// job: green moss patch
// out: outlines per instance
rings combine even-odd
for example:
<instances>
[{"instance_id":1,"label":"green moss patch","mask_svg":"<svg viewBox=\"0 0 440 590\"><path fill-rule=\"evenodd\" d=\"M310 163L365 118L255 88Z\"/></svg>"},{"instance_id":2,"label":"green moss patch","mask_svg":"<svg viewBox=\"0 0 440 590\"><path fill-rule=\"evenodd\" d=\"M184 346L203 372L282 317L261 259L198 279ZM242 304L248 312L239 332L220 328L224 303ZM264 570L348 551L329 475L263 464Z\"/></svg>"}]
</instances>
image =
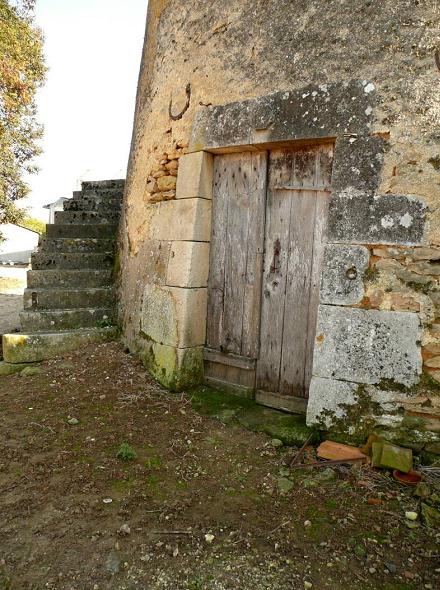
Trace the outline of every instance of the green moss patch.
<instances>
[{"instance_id":1,"label":"green moss patch","mask_svg":"<svg viewBox=\"0 0 440 590\"><path fill-rule=\"evenodd\" d=\"M300 446L312 435L311 442L318 442L320 434L306 425L304 416L288 414L258 405L254 401L216 390L206 386L200 386L189 391L193 407L201 414L208 415L228 424L233 423L238 424L252 431L264 433L274 438L280 439L285 445Z\"/></svg>"}]
</instances>

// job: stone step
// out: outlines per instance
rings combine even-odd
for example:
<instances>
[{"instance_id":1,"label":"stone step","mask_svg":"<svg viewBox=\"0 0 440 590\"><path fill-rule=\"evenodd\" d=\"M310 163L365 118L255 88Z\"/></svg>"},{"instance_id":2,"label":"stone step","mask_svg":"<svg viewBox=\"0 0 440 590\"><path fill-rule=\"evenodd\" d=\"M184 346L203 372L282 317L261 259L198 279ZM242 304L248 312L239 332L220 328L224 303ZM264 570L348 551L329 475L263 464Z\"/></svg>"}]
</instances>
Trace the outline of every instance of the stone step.
<instances>
[{"instance_id":1,"label":"stone step","mask_svg":"<svg viewBox=\"0 0 440 590\"><path fill-rule=\"evenodd\" d=\"M42 250L35 252L31 254L31 265L33 270L66 269L78 270L85 269L95 269L99 270L103 269L112 268L114 263L114 256L113 252L101 253L53 253Z\"/></svg>"},{"instance_id":2,"label":"stone step","mask_svg":"<svg viewBox=\"0 0 440 590\"><path fill-rule=\"evenodd\" d=\"M55 225L60 224L114 224L118 222L120 215L119 211L105 211L101 212L97 211L56 211L54 215L54 221Z\"/></svg>"},{"instance_id":3,"label":"stone step","mask_svg":"<svg viewBox=\"0 0 440 590\"><path fill-rule=\"evenodd\" d=\"M102 213L109 211L120 212L121 208L121 199L112 197L111 198L101 197L83 197L79 198L73 198L64 202L63 205L65 211L96 211Z\"/></svg>"},{"instance_id":4,"label":"stone step","mask_svg":"<svg viewBox=\"0 0 440 590\"><path fill-rule=\"evenodd\" d=\"M72 195L74 199L98 199L102 200L104 199L108 200L113 199L118 202L122 202L124 192L120 189L111 188L109 189L97 189L92 188L79 191L73 191Z\"/></svg>"},{"instance_id":5,"label":"stone step","mask_svg":"<svg viewBox=\"0 0 440 590\"><path fill-rule=\"evenodd\" d=\"M46 227L46 236L52 238L99 238L97 239L113 238L116 236L118 229L118 224L81 224L77 223L75 224L48 224Z\"/></svg>"},{"instance_id":6,"label":"stone step","mask_svg":"<svg viewBox=\"0 0 440 590\"><path fill-rule=\"evenodd\" d=\"M24 309L65 309L88 308L105 308L112 307L115 302L115 293L113 287L103 287L99 288L67 289L55 288L25 289L24 294Z\"/></svg>"},{"instance_id":7,"label":"stone step","mask_svg":"<svg viewBox=\"0 0 440 590\"><path fill-rule=\"evenodd\" d=\"M83 253L114 252L115 243L114 239L79 238L53 238L41 237L39 244L39 250L44 252Z\"/></svg>"},{"instance_id":8,"label":"stone step","mask_svg":"<svg viewBox=\"0 0 440 590\"><path fill-rule=\"evenodd\" d=\"M59 288L65 288L69 287L80 288L94 288L111 285L113 281L112 270L95 270L85 269L83 270L31 270L27 272L27 286L32 289L39 288L48 288L52 287Z\"/></svg>"},{"instance_id":9,"label":"stone step","mask_svg":"<svg viewBox=\"0 0 440 590\"><path fill-rule=\"evenodd\" d=\"M125 179L110 179L112 180L89 181L83 181L81 184L82 190L97 189L103 190L110 189L116 189L123 190L125 186Z\"/></svg>"},{"instance_id":10,"label":"stone step","mask_svg":"<svg viewBox=\"0 0 440 590\"><path fill-rule=\"evenodd\" d=\"M79 308L77 309L66 309L35 311L24 311L20 313L22 331L27 332L52 331L96 327L100 327L99 322L106 320L111 321L114 311L110 308Z\"/></svg>"},{"instance_id":11,"label":"stone step","mask_svg":"<svg viewBox=\"0 0 440 590\"><path fill-rule=\"evenodd\" d=\"M106 328L93 328L53 332L27 333L21 333L7 334L3 335L3 353L5 361L9 363L37 362L56 357L66 352L84 347L92 343L97 343L109 341L117 339L119 330L115 327L108 327Z\"/></svg>"}]
</instances>

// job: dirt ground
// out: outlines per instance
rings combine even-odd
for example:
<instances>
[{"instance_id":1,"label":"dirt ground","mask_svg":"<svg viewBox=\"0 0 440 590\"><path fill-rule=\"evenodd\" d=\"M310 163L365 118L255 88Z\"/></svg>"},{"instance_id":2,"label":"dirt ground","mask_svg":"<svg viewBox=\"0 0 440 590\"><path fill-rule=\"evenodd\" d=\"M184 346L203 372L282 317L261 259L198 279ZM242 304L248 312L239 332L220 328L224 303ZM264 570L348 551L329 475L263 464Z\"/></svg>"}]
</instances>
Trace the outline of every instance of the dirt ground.
<instances>
[{"instance_id":1,"label":"dirt ground","mask_svg":"<svg viewBox=\"0 0 440 590\"><path fill-rule=\"evenodd\" d=\"M115 343L90 348L41 365L39 375L2 377L0 383L1 448L0 469L0 589L174 589L201 590L320 589L394 590L435 589L440 587L440 530L404 520L406 510L420 511L420 500L409 490L367 468L345 467L332 470L288 470L294 448L273 448L270 438L202 415L193 408L190 394L171 394L161 389L146 374L140 363ZM124 441L136 452L136 459L124 461L116 455Z\"/></svg>"},{"instance_id":2,"label":"dirt ground","mask_svg":"<svg viewBox=\"0 0 440 590\"><path fill-rule=\"evenodd\" d=\"M27 266L6 266L0 265L0 335L2 334L16 331L20 325L19 314L23 307L23 292L26 285L26 278ZM1 342L0 344L0 354L1 352Z\"/></svg>"}]
</instances>

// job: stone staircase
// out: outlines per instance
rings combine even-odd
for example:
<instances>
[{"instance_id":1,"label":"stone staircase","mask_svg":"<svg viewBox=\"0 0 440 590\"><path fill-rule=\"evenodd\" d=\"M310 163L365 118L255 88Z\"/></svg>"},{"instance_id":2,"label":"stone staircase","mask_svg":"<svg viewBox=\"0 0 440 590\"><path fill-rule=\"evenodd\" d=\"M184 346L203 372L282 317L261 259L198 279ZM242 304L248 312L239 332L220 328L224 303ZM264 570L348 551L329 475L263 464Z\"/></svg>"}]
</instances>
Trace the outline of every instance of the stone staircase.
<instances>
[{"instance_id":1,"label":"stone staircase","mask_svg":"<svg viewBox=\"0 0 440 590\"><path fill-rule=\"evenodd\" d=\"M5 361L11 363L34 362L77 347L92 341L96 342L114 338L117 331L115 327L115 300L114 277L115 246L124 187L124 180L82 182L82 191L74 191L72 199L65 201L63 211L55 212L55 223L47 225L46 235L41 239L37 251L32 254L32 270L28 271L27 286L24 295L24 310L21 314L21 333L3 335L3 353Z\"/></svg>"}]
</instances>

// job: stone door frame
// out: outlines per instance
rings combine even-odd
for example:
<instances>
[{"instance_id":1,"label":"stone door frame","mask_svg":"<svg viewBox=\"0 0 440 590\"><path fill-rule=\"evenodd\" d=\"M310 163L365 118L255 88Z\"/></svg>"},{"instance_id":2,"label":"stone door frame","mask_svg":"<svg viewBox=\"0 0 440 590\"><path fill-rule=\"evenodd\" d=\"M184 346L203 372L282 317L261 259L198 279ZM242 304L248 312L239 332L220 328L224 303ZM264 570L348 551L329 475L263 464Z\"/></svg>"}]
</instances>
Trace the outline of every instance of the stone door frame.
<instances>
[{"instance_id":1,"label":"stone door frame","mask_svg":"<svg viewBox=\"0 0 440 590\"><path fill-rule=\"evenodd\" d=\"M188 153L180 158L175 200L158 204L152 222L154 238L172 241L172 256L168 265L166 286L170 312L173 316L172 337L166 340L160 332L157 337L148 324L154 324L154 305L149 316L149 305L157 299L156 295L144 297L144 316L152 352L146 364L156 378L172 389L180 390L203 381L203 353L206 331L207 286L209 267L209 245L211 233L211 207L213 176L213 155L220 153L265 150L298 144L312 144L331 141L335 143L327 237L320 296L320 315L358 304L364 296L363 276L369 261L369 244L419 245L423 243L425 226L425 207L419 199L405 195L379 195L378 190L387 140L382 133L373 133L374 111L377 97L373 82L355 80L350 82L310 86L299 90L280 92L254 99L201 109L194 119ZM323 376L314 372L313 380ZM315 345L314 364L318 349Z\"/></svg>"}]
</instances>

